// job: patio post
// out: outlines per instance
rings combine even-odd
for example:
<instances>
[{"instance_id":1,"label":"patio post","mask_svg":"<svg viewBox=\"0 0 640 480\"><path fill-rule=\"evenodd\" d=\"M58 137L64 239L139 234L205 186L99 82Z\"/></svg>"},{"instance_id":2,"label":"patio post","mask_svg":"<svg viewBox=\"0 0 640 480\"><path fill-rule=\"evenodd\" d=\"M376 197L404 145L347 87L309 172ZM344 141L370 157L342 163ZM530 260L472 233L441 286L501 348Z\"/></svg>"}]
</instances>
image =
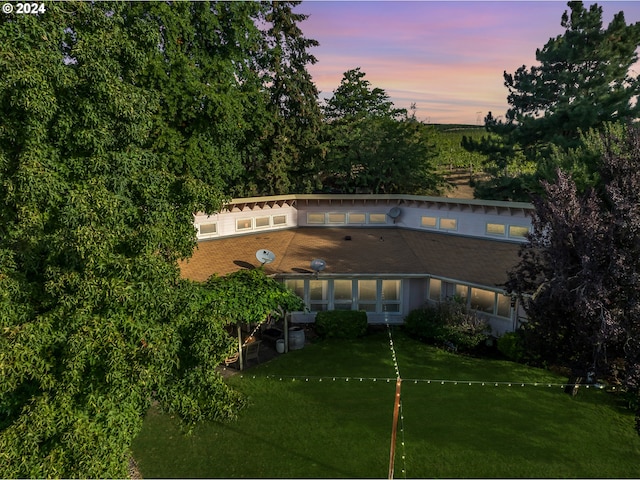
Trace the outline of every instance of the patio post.
<instances>
[{"instance_id":1,"label":"patio post","mask_svg":"<svg viewBox=\"0 0 640 480\"><path fill-rule=\"evenodd\" d=\"M284 333L285 349L285 353L288 353L289 349L288 330L288 316L285 312L284 319Z\"/></svg>"},{"instance_id":2,"label":"patio post","mask_svg":"<svg viewBox=\"0 0 640 480\"><path fill-rule=\"evenodd\" d=\"M242 343L242 336L240 323L237 323L238 344L239 360L239 366L240 370L243 370L243 366Z\"/></svg>"}]
</instances>

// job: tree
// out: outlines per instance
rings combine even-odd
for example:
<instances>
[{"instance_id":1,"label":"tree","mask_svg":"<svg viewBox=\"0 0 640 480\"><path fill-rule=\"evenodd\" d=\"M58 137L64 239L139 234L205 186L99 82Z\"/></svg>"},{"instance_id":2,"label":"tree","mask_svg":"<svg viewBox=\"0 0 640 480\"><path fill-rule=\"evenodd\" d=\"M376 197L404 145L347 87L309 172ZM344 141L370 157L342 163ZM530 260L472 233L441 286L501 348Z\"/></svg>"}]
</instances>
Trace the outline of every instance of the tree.
<instances>
[{"instance_id":1,"label":"tree","mask_svg":"<svg viewBox=\"0 0 640 480\"><path fill-rule=\"evenodd\" d=\"M328 99L323 109L325 119L329 122L355 120L367 116L399 118L407 114L405 109L396 109L384 90L377 87L372 89L370 82L364 78L366 74L358 67L344 73L340 86L334 91L332 97Z\"/></svg>"},{"instance_id":2,"label":"tree","mask_svg":"<svg viewBox=\"0 0 640 480\"><path fill-rule=\"evenodd\" d=\"M608 125L603 135L593 131L583 140L592 152L601 152L599 165L602 187L580 194L568 174L559 170L556 184L544 183L546 199L538 197L534 203L533 229L529 243L522 247L520 264L510 274L507 287L520 295L528 316L524 331L527 346L544 361L568 365L572 370L571 383L586 378L600 378L614 373L616 359L623 359L622 385L640 408L640 290L637 289L640 278L640 175L637 168L640 157L640 131L636 126L624 127ZM637 426L640 434L640 409L637 413Z\"/></svg>"},{"instance_id":3,"label":"tree","mask_svg":"<svg viewBox=\"0 0 640 480\"><path fill-rule=\"evenodd\" d=\"M602 24L602 8L595 3L586 9L581 1L567 3L571 10L563 14L561 24L566 30L564 34L550 39L543 48L536 51L536 59L540 64L529 68L523 65L513 74L504 73L504 82L509 91L507 99L510 106L505 121L498 121L490 114L485 120L486 131L498 137L488 137L482 141L467 139L462 141L465 148L485 152L496 165L495 178L489 185L509 184L517 173L525 178L524 187L506 193L506 199L526 199L530 190L539 192L538 179L551 179L557 167L551 160L550 153L552 144L566 150L579 146L580 132L585 132L592 128L599 129L607 122L634 120L637 116L640 108L635 99L640 92L639 76L631 74L631 67L638 59L636 50L640 43L640 23L626 25L623 11L617 14L605 30ZM595 165L587 165L591 172L595 172ZM485 189L486 194L490 195L490 189Z\"/></svg>"},{"instance_id":4,"label":"tree","mask_svg":"<svg viewBox=\"0 0 640 480\"><path fill-rule=\"evenodd\" d=\"M371 88L370 83L364 79L365 74L358 69L346 71L340 86L336 89L324 108L326 120L327 158L322 173L323 185L326 189L350 192L426 194L438 193L444 182L434 171L430 159L435 157L435 146L431 143L434 136L433 130L407 114L406 110L396 108L381 88Z\"/></svg>"},{"instance_id":5,"label":"tree","mask_svg":"<svg viewBox=\"0 0 640 480\"><path fill-rule=\"evenodd\" d=\"M230 53L244 34L253 23L245 4L217 5L85 2L51 3L38 15L3 15L0 19L0 112L0 347L0 476L5 478L40 477L124 478L131 442L152 399L190 423L200 418L231 419L243 402L210 368L227 355L233 343L223 329L231 321L237 283L231 278L224 298L215 287L198 285L180 278L177 261L190 256L196 243L193 212L219 210L226 182L235 174L222 162L224 150L233 151L238 119L238 85L232 72L241 57ZM246 309L261 314L284 305L279 292L254 305L243 298ZM245 279L251 284L274 281L269 279ZM174 77L182 75L183 89ZM212 162L207 170L203 157Z\"/></svg>"},{"instance_id":6,"label":"tree","mask_svg":"<svg viewBox=\"0 0 640 480\"><path fill-rule=\"evenodd\" d=\"M263 120L256 130L259 134L258 147L248 152L245 158L246 177L245 194L283 194L291 191L310 192L316 185L317 160L321 157L319 138L321 127L321 114L318 102L318 92L307 69L307 65L317 63L316 58L307 51L318 45L317 41L305 38L298 24L306 19L308 15L292 13L293 8L299 5L300 1L276 1L267 3L263 21L269 27L263 32L265 44L259 62L262 66L262 88L267 96Z\"/></svg>"},{"instance_id":7,"label":"tree","mask_svg":"<svg viewBox=\"0 0 640 480\"><path fill-rule=\"evenodd\" d=\"M139 72L136 81L142 86L159 93L156 126L150 133L151 147L165 157L170 170L179 175L186 174L194 176L229 195L244 171L240 148L245 145L259 116L252 117L256 107L260 105L262 93L257 85L258 69L256 58L263 47L261 33L254 23L263 8L256 2L132 2L124 13L131 23L147 18L155 23L159 31L159 47L148 52L150 57L145 69Z\"/></svg>"}]
</instances>

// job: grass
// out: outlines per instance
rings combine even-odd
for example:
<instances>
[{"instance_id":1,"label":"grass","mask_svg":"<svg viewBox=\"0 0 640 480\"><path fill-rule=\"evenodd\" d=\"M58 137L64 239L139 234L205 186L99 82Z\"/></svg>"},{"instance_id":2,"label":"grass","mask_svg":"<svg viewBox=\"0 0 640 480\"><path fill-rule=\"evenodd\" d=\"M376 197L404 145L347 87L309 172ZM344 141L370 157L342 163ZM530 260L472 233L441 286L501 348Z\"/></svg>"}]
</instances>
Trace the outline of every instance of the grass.
<instances>
[{"instance_id":1,"label":"grass","mask_svg":"<svg viewBox=\"0 0 640 480\"><path fill-rule=\"evenodd\" d=\"M396 477L437 477L636 478L640 476L640 438L633 429L633 414L617 405L614 398L600 390L582 389L576 398L568 397L559 386L494 386L493 382L560 383L567 380L545 371L505 361L472 359L425 346L394 330L394 344L401 376L403 421L399 430L395 469ZM333 340L309 345L228 380L248 396L250 405L235 423L203 423L189 436L182 435L177 420L152 409L145 420L144 426L132 449L144 477L304 478L387 477L390 439L395 389L395 372L386 332L381 332L356 341ZM417 382L410 379L491 381L491 385L461 383Z\"/></svg>"}]
</instances>

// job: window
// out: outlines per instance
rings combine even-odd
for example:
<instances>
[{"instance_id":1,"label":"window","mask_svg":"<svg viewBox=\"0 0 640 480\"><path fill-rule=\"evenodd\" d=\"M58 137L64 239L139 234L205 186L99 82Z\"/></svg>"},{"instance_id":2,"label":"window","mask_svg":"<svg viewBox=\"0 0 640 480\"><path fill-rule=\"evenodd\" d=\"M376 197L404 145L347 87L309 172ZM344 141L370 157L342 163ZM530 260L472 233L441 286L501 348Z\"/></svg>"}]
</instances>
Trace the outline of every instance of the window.
<instances>
[{"instance_id":1,"label":"window","mask_svg":"<svg viewBox=\"0 0 640 480\"><path fill-rule=\"evenodd\" d=\"M323 213L307 213L307 223L310 224L324 224L325 222L325 214Z\"/></svg>"},{"instance_id":2,"label":"window","mask_svg":"<svg viewBox=\"0 0 640 480\"><path fill-rule=\"evenodd\" d=\"M437 217L427 216L422 216L421 219L421 226L423 227L432 228L436 228L437 226Z\"/></svg>"},{"instance_id":3,"label":"window","mask_svg":"<svg viewBox=\"0 0 640 480\"><path fill-rule=\"evenodd\" d=\"M495 297L495 293L491 291L486 290L477 288L471 288L471 292L470 307L471 309L493 314L494 309Z\"/></svg>"},{"instance_id":4,"label":"window","mask_svg":"<svg viewBox=\"0 0 640 480\"><path fill-rule=\"evenodd\" d=\"M243 230L247 230L252 228L252 219L250 218L247 218L243 219L237 219L236 222L236 230L238 231Z\"/></svg>"},{"instance_id":5,"label":"window","mask_svg":"<svg viewBox=\"0 0 640 480\"><path fill-rule=\"evenodd\" d=\"M262 228L270 226L270 218L268 217L259 217L255 218L255 227L258 228Z\"/></svg>"},{"instance_id":6,"label":"window","mask_svg":"<svg viewBox=\"0 0 640 480\"><path fill-rule=\"evenodd\" d=\"M291 290L299 297L303 299L304 299L304 280L286 280L285 284L287 288Z\"/></svg>"},{"instance_id":7,"label":"window","mask_svg":"<svg viewBox=\"0 0 640 480\"><path fill-rule=\"evenodd\" d=\"M329 213L328 216L328 223L333 223L342 224L346 223L346 214L344 213Z\"/></svg>"},{"instance_id":8,"label":"window","mask_svg":"<svg viewBox=\"0 0 640 480\"><path fill-rule=\"evenodd\" d=\"M504 224L488 223L486 225L486 233L490 235L495 235L504 236L506 232L506 227Z\"/></svg>"},{"instance_id":9,"label":"window","mask_svg":"<svg viewBox=\"0 0 640 480\"><path fill-rule=\"evenodd\" d=\"M333 281L334 290L333 293L334 305L334 309L339 310L352 310L352 280L339 280L337 279Z\"/></svg>"},{"instance_id":10,"label":"window","mask_svg":"<svg viewBox=\"0 0 640 480\"><path fill-rule=\"evenodd\" d=\"M273 226L284 225L286 225L286 215L276 215L272 217L272 222Z\"/></svg>"},{"instance_id":11,"label":"window","mask_svg":"<svg viewBox=\"0 0 640 480\"><path fill-rule=\"evenodd\" d=\"M438 279L431 278L429 281L429 299L437 302L441 300L441 295L442 281Z\"/></svg>"},{"instance_id":12,"label":"window","mask_svg":"<svg viewBox=\"0 0 640 480\"><path fill-rule=\"evenodd\" d=\"M358 280L358 310L363 310L369 312L376 312L377 288L377 280Z\"/></svg>"},{"instance_id":13,"label":"window","mask_svg":"<svg viewBox=\"0 0 640 480\"><path fill-rule=\"evenodd\" d=\"M376 224L385 224L386 222L386 213L370 213L369 216L369 223Z\"/></svg>"},{"instance_id":14,"label":"window","mask_svg":"<svg viewBox=\"0 0 640 480\"><path fill-rule=\"evenodd\" d=\"M497 294L497 315L503 317L509 318L511 311L511 298L507 295L501 294Z\"/></svg>"},{"instance_id":15,"label":"window","mask_svg":"<svg viewBox=\"0 0 640 480\"><path fill-rule=\"evenodd\" d=\"M509 227L509 236L512 237L524 238L529 232L529 227L511 225Z\"/></svg>"},{"instance_id":16,"label":"window","mask_svg":"<svg viewBox=\"0 0 640 480\"><path fill-rule=\"evenodd\" d=\"M445 230L456 230L457 228L457 219L441 218L440 221L440 229Z\"/></svg>"},{"instance_id":17,"label":"window","mask_svg":"<svg viewBox=\"0 0 640 480\"><path fill-rule=\"evenodd\" d=\"M309 280L309 307L311 311L323 311L328 309L328 280Z\"/></svg>"},{"instance_id":18,"label":"window","mask_svg":"<svg viewBox=\"0 0 640 480\"><path fill-rule=\"evenodd\" d=\"M304 300L310 312L324 311L329 309L338 310L349 310L356 309L368 312L388 313L399 313L401 309L401 279L373 279L369 280L335 279L322 280L312 279L286 279L284 283L288 289Z\"/></svg>"},{"instance_id":19,"label":"window","mask_svg":"<svg viewBox=\"0 0 640 480\"><path fill-rule=\"evenodd\" d=\"M208 223L206 224L200 224L199 227L199 231L200 235L209 235L216 234L217 232L217 223Z\"/></svg>"},{"instance_id":20,"label":"window","mask_svg":"<svg viewBox=\"0 0 640 480\"><path fill-rule=\"evenodd\" d=\"M364 213L350 213L348 216L348 223L351 224L362 224L366 223L366 217Z\"/></svg>"},{"instance_id":21,"label":"window","mask_svg":"<svg viewBox=\"0 0 640 480\"><path fill-rule=\"evenodd\" d=\"M381 280L381 292L382 312L400 312L400 280Z\"/></svg>"},{"instance_id":22,"label":"window","mask_svg":"<svg viewBox=\"0 0 640 480\"><path fill-rule=\"evenodd\" d=\"M455 286L455 295L462 298L462 299L466 300L468 296L468 293L469 287L465 285L461 285L457 284Z\"/></svg>"}]
</instances>

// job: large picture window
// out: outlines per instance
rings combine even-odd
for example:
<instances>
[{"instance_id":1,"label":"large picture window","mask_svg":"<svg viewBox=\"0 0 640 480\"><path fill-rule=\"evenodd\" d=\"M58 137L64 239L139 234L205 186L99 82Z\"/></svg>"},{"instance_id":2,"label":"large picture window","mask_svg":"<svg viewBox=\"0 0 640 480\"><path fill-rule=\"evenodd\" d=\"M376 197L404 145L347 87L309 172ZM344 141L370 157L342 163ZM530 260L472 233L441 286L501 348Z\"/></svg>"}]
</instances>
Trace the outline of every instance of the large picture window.
<instances>
[{"instance_id":1,"label":"large picture window","mask_svg":"<svg viewBox=\"0 0 640 480\"><path fill-rule=\"evenodd\" d=\"M288 289L292 290L297 296L304 300L305 296L304 295L304 280L292 279L288 279L290 280L286 280L285 286L286 285Z\"/></svg>"},{"instance_id":2,"label":"large picture window","mask_svg":"<svg viewBox=\"0 0 640 480\"><path fill-rule=\"evenodd\" d=\"M352 288L353 280L341 280L337 279L333 281L333 290L334 310L351 310L353 302Z\"/></svg>"},{"instance_id":3,"label":"large picture window","mask_svg":"<svg viewBox=\"0 0 640 480\"><path fill-rule=\"evenodd\" d=\"M400 280L381 280L381 304L383 312L400 312Z\"/></svg>"},{"instance_id":4,"label":"large picture window","mask_svg":"<svg viewBox=\"0 0 640 480\"><path fill-rule=\"evenodd\" d=\"M377 284L376 280L358 280L358 310L362 310L370 312L376 312Z\"/></svg>"},{"instance_id":5,"label":"large picture window","mask_svg":"<svg viewBox=\"0 0 640 480\"><path fill-rule=\"evenodd\" d=\"M328 309L328 280L309 280L309 307L311 311L323 311Z\"/></svg>"},{"instance_id":6,"label":"large picture window","mask_svg":"<svg viewBox=\"0 0 640 480\"><path fill-rule=\"evenodd\" d=\"M477 288L471 288L470 309L476 310L488 313L493 314L494 309L495 297L495 293L491 291L486 290Z\"/></svg>"},{"instance_id":7,"label":"large picture window","mask_svg":"<svg viewBox=\"0 0 640 480\"><path fill-rule=\"evenodd\" d=\"M285 285L303 299L310 311L314 312L328 310L361 310L374 313L401 313L402 297L401 289L402 281L398 279L355 279L286 279Z\"/></svg>"},{"instance_id":8,"label":"large picture window","mask_svg":"<svg viewBox=\"0 0 640 480\"><path fill-rule=\"evenodd\" d=\"M439 302L441 300L442 282L440 279L431 278L429 281L429 299L433 301Z\"/></svg>"},{"instance_id":9,"label":"large picture window","mask_svg":"<svg viewBox=\"0 0 640 480\"><path fill-rule=\"evenodd\" d=\"M511 298L507 295L501 294L497 294L497 315L502 317L509 318L511 315Z\"/></svg>"}]
</instances>

